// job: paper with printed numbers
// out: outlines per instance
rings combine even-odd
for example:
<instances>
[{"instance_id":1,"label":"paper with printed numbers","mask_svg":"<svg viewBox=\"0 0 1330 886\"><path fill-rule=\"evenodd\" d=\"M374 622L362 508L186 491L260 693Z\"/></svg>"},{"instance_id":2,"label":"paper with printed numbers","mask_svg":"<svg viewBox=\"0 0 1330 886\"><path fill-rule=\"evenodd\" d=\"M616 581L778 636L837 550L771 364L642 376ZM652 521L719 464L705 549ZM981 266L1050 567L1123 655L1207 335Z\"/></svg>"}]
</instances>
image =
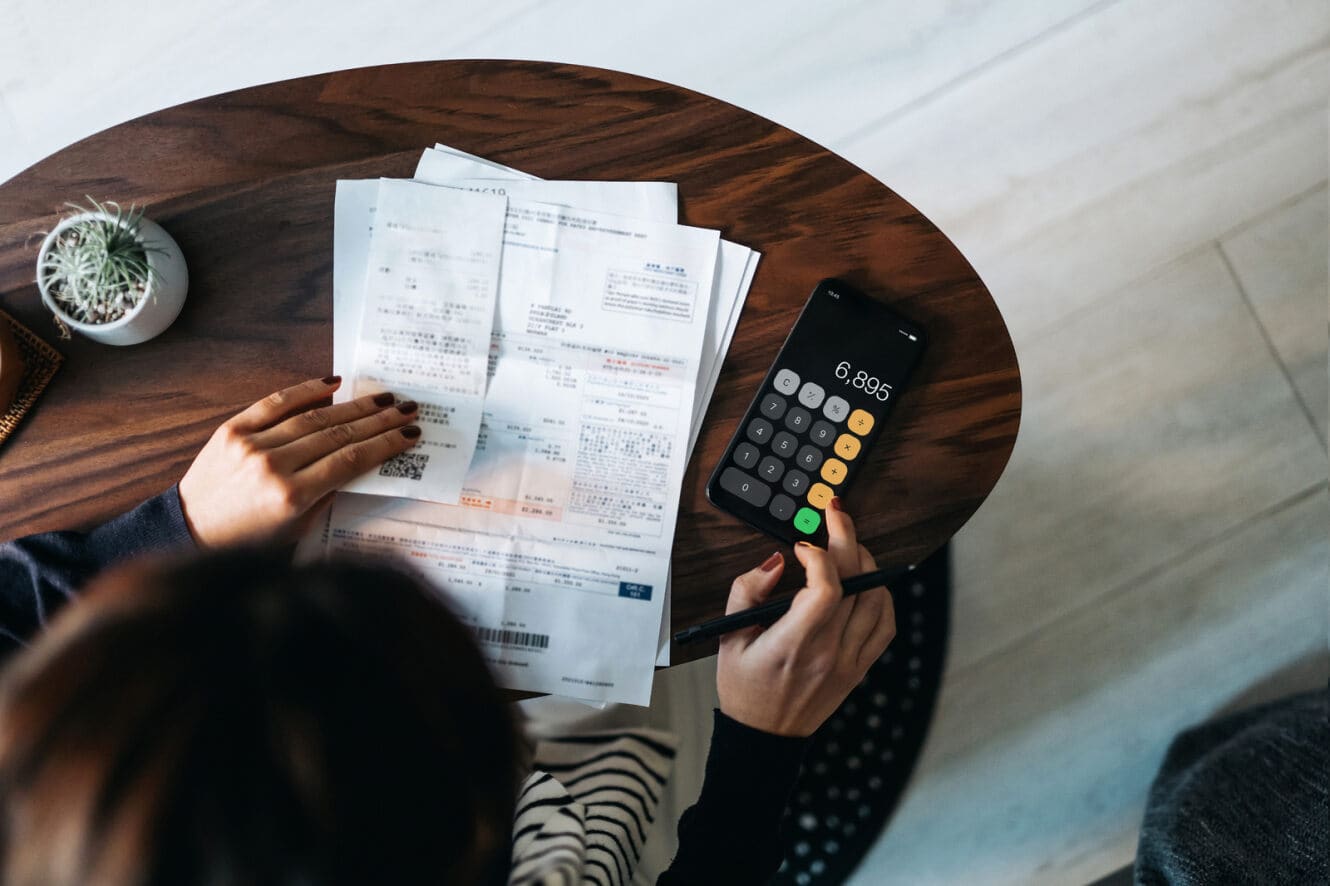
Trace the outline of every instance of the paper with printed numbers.
<instances>
[{"instance_id":1,"label":"paper with printed numbers","mask_svg":"<svg viewBox=\"0 0 1330 886\"><path fill-rule=\"evenodd\" d=\"M383 180L376 191L374 234L369 241L352 370L345 388L351 397L388 391L421 404L414 422L423 432L417 445L345 487L347 491L411 497L456 504L479 435L488 373L488 354L494 319L507 199L501 196L435 188L404 181Z\"/></svg>"},{"instance_id":2,"label":"paper with printed numbers","mask_svg":"<svg viewBox=\"0 0 1330 886\"><path fill-rule=\"evenodd\" d=\"M476 636L503 685L603 701L648 702L657 648L668 662L668 571L682 474L756 264L757 254L712 232L678 226L674 186L667 183L544 182L450 148L427 152L420 167L452 188L509 197L482 428L456 507L403 499L339 494L320 538L328 550L404 554L435 583ZM339 371L355 357L359 332L348 318L360 307L355 268L370 260L364 244L375 227L378 181L338 182L334 272L334 367Z\"/></svg>"}]
</instances>

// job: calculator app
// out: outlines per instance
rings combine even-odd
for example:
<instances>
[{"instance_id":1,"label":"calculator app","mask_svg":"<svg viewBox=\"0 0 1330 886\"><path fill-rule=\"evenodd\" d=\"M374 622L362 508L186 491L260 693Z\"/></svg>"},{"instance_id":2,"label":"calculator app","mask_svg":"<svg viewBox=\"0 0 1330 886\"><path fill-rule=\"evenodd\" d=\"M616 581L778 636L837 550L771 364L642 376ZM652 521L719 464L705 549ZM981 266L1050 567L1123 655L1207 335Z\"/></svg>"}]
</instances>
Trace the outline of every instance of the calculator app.
<instances>
[{"instance_id":1,"label":"calculator app","mask_svg":"<svg viewBox=\"0 0 1330 886\"><path fill-rule=\"evenodd\" d=\"M833 496L842 495L858 471L887 414L923 349L923 331L868 297L838 280L823 280L814 291L781 350L707 487L712 502L768 533L788 541L825 539L824 512Z\"/></svg>"}]
</instances>

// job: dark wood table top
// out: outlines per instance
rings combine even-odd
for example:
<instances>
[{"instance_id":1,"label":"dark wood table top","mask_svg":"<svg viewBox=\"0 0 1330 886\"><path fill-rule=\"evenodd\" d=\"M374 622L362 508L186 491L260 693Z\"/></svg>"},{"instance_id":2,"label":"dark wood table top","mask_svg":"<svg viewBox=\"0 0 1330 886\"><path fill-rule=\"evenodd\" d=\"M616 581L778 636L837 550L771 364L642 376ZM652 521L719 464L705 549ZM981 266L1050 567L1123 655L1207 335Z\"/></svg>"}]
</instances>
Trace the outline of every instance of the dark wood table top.
<instances>
[{"instance_id":1,"label":"dark wood table top","mask_svg":"<svg viewBox=\"0 0 1330 886\"><path fill-rule=\"evenodd\" d=\"M673 563L673 622L676 629L723 612L730 578L762 561L778 545L709 505L703 486L816 280L835 275L879 297L929 330L930 348L846 503L869 550L885 565L916 561L945 543L983 502L1009 459L1020 423L1021 391L1016 355L999 311L972 267L931 221L877 180L824 148L759 116L688 90L631 75L570 65L507 61L446 61L355 69L240 90L153 113L83 139L0 185L0 306L52 342L56 332L33 283L37 248L66 201L94 198L140 204L179 241L190 267L190 291L183 312L169 331L145 345L117 349L81 339L56 344L67 360L22 427L0 450L0 538L100 522L176 482L217 424L274 389L330 370L332 218L335 179L410 176L422 149L440 141L550 179L669 180L679 184L682 222L719 230L764 254L684 481ZM714 643L675 649L675 663L714 652Z\"/></svg>"}]
</instances>

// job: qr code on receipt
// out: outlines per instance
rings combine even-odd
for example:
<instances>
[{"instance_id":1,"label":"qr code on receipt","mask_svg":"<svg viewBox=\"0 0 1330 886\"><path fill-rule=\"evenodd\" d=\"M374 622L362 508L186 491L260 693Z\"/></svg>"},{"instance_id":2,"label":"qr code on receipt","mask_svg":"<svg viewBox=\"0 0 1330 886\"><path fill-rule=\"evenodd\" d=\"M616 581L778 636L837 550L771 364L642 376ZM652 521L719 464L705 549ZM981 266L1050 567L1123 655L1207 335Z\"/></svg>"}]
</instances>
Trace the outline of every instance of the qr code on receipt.
<instances>
[{"instance_id":1,"label":"qr code on receipt","mask_svg":"<svg viewBox=\"0 0 1330 886\"><path fill-rule=\"evenodd\" d=\"M420 481L423 477L424 471L429 458L428 453L412 452L404 452L390 459L382 465L378 475L390 478L399 478Z\"/></svg>"}]
</instances>

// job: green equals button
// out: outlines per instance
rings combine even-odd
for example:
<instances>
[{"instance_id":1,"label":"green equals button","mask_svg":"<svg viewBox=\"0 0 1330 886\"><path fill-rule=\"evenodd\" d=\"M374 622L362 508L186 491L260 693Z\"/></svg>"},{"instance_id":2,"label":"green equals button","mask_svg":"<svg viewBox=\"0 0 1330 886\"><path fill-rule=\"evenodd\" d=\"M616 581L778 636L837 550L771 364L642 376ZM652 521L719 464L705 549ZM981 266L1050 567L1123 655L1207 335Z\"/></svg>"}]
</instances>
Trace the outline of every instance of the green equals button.
<instances>
[{"instance_id":1,"label":"green equals button","mask_svg":"<svg viewBox=\"0 0 1330 886\"><path fill-rule=\"evenodd\" d=\"M807 507L802 507L795 515L793 519L793 525L801 532L808 535L815 533L821 524L821 515L816 511Z\"/></svg>"}]
</instances>

